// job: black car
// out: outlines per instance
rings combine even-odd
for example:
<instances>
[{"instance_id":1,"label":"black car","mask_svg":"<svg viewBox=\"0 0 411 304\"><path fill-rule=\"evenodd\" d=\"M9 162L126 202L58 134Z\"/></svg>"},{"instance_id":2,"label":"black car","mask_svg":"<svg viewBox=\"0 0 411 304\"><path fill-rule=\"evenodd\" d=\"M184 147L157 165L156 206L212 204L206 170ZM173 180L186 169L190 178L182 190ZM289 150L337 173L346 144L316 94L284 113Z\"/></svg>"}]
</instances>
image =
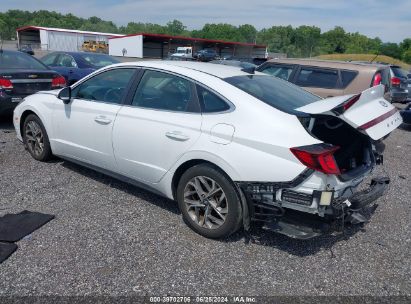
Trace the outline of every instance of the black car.
<instances>
[{"instance_id":1,"label":"black car","mask_svg":"<svg viewBox=\"0 0 411 304\"><path fill-rule=\"evenodd\" d=\"M400 113L403 119L403 122L406 124L411 124L411 102L406 108L400 111Z\"/></svg>"},{"instance_id":2,"label":"black car","mask_svg":"<svg viewBox=\"0 0 411 304\"><path fill-rule=\"evenodd\" d=\"M400 67L401 66L394 65L390 65L391 75L391 98L392 102L406 103L409 98L410 94L409 89L410 91L411 87L409 87L409 80L407 76L407 72Z\"/></svg>"},{"instance_id":3,"label":"black car","mask_svg":"<svg viewBox=\"0 0 411 304\"><path fill-rule=\"evenodd\" d=\"M0 115L9 115L20 101L25 97L41 90L46 90L57 89L65 86L66 84L64 77L51 70L37 59L25 53L18 51L0 50Z\"/></svg>"},{"instance_id":4,"label":"black car","mask_svg":"<svg viewBox=\"0 0 411 304\"><path fill-rule=\"evenodd\" d=\"M408 87L408 100L406 101L410 102L411 100L411 73L408 73L407 77Z\"/></svg>"},{"instance_id":5,"label":"black car","mask_svg":"<svg viewBox=\"0 0 411 304\"><path fill-rule=\"evenodd\" d=\"M194 54L194 57L198 59L197 60L206 62L217 59L219 57L217 53L214 49L203 49Z\"/></svg>"}]
</instances>

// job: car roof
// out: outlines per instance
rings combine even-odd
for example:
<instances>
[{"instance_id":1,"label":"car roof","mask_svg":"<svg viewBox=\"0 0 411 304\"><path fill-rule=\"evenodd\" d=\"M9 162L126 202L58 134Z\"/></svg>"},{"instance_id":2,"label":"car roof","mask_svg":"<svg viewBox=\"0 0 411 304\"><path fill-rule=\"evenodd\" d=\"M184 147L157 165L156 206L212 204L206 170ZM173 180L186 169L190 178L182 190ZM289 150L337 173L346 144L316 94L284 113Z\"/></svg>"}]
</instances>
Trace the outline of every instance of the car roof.
<instances>
[{"instance_id":1,"label":"car roof","mask_svg":"<svg viewBox=\"0 0 411 304\"><path fill-rule=\"evenodd\" d=\"M239 67L209 63L198 62L190 61L178 61L166 60L162 61L158 60L159 61L146 61L128 62L124 63L116 64L116 66L133 66L150 67L154 68L167 70L172 71L176 68L182 68L187 71L185 72L194 71L200 72L220 78L225 78L237 76L248 76L251 74L244 71ZM267 76L266 74L255 72L256 75L263 75Z\"/></svg>"},{"instance_id":2,"label":"car roof","mask_svg":"<svg viewBox=\"0 0 411 304\"><path fill-rule=\"evenodd\" d=\"M289 58L291 59L272 59L266 62L296 64L311 66L326 67L343 69L366 70L376 70L381 68L388 67L385 65L376 63L362 62L351 62L345 61L329 60L311 59L313 58L303 59Z\"/></svg>"}]
</instances>

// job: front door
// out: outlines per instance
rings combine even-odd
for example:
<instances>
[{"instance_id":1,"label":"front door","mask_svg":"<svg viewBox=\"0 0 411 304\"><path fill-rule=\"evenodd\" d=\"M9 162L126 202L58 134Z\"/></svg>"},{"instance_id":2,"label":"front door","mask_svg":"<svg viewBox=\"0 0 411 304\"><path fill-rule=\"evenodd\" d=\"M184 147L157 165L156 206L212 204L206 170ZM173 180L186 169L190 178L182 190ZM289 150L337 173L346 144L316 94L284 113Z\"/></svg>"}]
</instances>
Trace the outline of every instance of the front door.
<instances>
[{"instance_id":1,"label":"front door","mask_svg":"<svg viewBox=\"0 0 411 304\"><path fill-rule=\"evenodd\" d=\"M118 68L102 72L82 82L73 88L72 93L72 101L68 104L59 103L53 113L53 124L56 131L53 139L55 153L64 156L79 160L108 170L115 171L117 169L114 158L112 144L112 131L114 122L117 114L122 106L123 99L129 84L135 72L135 69L129 68Z\"/></svg>"},{"instance_id":2,"label":"front door","mask_svg":"<svg viewBox=\"0 0 411 304\"><path fill-rule=\"evenodd\" d=\"M202 118L197 98L195 98L195 87L191 81L173 74L146 69L130 105L123 107L118 113L113 132L113 142L115 157L121 173L131 178L145 182L152 183L158 182L171 167L196 141L200 135Z\"/></svg>"}]
</instances>

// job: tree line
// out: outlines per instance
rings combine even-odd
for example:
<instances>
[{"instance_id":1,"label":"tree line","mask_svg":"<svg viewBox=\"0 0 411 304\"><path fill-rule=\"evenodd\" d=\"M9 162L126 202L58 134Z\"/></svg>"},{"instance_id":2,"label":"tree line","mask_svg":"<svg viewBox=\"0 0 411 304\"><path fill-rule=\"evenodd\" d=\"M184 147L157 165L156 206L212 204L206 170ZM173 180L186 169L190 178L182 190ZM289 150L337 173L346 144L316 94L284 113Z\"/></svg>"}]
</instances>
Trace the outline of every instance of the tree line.
<instances>
[{"instance_id":1,"label":"tree line","mask_svg":"<svg viewBox=\"0 0 411 304\"><path fill-rule=\"evenodd\" d=\"M357 32L353 33L347 32L341 27L337 26L331 30L324 32L318 27L305 25L297 27L287 26L274 26L257 30L253 25L247 24L236 26L224 23L215 24L207 23L200 29L190 31L180 20L173 20L164 25L152 23L130 22L124 26L118 26L111 21L106 21L94 16L86 19L69 14L65 14L44 10L32 12L19 10L10 10L0 14L0 34L3 39L11 39L16 37L15 29L19 27L30 25L112 33L129 34L140 32L185 36L189 37L213 39L242 42L255 43L267 45L270 52L286 53L290 57L310 57L325 54L344 53L353 54L357 53L385 55L411 63L411 38L404 39L401 43L383 43L379 37L370 38Z\"/></svg>"}]
</instances>

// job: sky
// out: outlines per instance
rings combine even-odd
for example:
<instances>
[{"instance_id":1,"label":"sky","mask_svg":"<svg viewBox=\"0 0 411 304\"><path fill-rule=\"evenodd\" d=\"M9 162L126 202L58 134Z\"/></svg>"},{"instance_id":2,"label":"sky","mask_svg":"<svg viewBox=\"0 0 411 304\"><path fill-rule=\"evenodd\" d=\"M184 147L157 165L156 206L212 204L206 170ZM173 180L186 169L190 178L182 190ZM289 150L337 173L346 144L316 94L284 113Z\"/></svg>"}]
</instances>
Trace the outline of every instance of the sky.
<instances>
[{"instance_id":1,"label":"sky","mask_svg":"<svg viewBox=\"0 0 411 304\"><path fill-rule=\"evenodd\" d=\"M170 20L177 19L181 21L190 29L200 29L205 23L229 23L235 25L246 24L252 24L258 29L275 25L312 25L320 27L324 32L338 25L350 32L359 32L370 37L379 37L385 42L399 42L406 38L411 38L411 0L287 0L225 0L92 0L73 0L67 1L45 0L0 0L0 11L6 11L10 9L19 9L33 11L43 9L56 11L62 13L71 13L77 16L84 17L96 16L106 20L110 20L119 25L126 25L129 21L165 24Z\"/></svg>"}]
</instances>

